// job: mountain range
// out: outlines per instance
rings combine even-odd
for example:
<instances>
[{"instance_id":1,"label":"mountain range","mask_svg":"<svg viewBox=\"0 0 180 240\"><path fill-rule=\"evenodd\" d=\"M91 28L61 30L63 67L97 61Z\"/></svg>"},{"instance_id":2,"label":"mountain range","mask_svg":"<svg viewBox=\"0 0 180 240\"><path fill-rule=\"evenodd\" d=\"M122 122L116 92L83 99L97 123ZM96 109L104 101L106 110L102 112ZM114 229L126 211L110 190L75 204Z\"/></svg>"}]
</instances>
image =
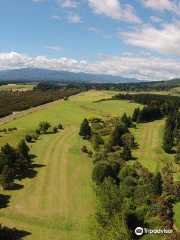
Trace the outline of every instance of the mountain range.
<instances>
[{"instance_id":1,"label":"mountain range","mask_svg":"<svg viewBox=\"0 0 180 240\"><path fill-rule=\"evenodd\" d=\"M0 71L0 81L34 81L32 82L39 81L47 81L68 82L84 82L105 83L134 83L141 82L140 80L133 78L129 78L118 76L109 75L101 74L79 73L75 73L66 71L58 71L45 69L33 68L21 68L23 69L7 70Z\"/></svg>"}]
</instances>

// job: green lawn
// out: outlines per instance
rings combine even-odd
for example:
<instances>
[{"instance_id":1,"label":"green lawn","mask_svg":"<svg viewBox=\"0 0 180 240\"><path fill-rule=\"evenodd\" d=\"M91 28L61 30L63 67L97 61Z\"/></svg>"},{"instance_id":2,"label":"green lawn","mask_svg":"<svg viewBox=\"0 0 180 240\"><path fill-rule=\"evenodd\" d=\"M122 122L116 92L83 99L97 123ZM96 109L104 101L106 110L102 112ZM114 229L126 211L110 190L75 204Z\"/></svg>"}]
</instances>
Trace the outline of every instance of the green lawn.
<instances>
[{"instance_id":1,"label":"green lawn","mask_svg":"<svg viewBox=\"0 0 180 240\"><path fill-rule=\"evenodd\" d=\"M0 190L0 193L12 196L8 207L0 210L0 222L6 225L30 232L32 234L22 239L33 240L91 240L91 235L89 232L89 219L93 212L95 199L93 193L93 184L91 179L92 165L92 160L80 151L81 147L85 144L90 147L88 142L83 140L78 136L79 126L83 119L93 115L97 115L104 118L110 116L122 116L123 113L132 114L135 107L140 105L123 101L110 101L94 103L93 101L111 97L116 92L91 91L80 96L74 97L68 101L62 102L14 120L0 128L18 127L18 130L13 133L7 134L1 134L0 141L0 146L8 142L16 146L19 140L23 138L26 134L30 134L34 132L40 121L49 121L52 125L63 124L64 130L55 134L49 134L43 135L41 139L35 142L30 144L31 152L37 156L34 160L37 165L32 172L31 178L27 178L17 183L24 186L22 189L15 191L4 191ZM151 171L154 172L161 170L164 164L173 160L173 156L164 153L161 147L162 138L163 134L164 120L139 125L133 132L140 147L132 153L141 163ZM180 226L179 204L174 207L176 214L175 216L178 226ZM175 175L179 180L179 170Z\"/></svg>"}]
</instances>

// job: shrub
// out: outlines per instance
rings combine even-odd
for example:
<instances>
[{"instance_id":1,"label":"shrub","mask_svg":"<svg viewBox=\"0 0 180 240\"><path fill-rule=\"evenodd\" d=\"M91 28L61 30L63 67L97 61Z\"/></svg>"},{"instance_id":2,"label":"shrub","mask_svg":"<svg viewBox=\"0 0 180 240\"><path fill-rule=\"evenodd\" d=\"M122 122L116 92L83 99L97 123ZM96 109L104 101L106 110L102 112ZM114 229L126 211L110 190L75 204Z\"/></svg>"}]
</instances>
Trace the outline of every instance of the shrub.
<instances>
[{"instance_id":1,"label":"shrub","mask_svg":"<svg viewBox=\"0 0 180 240\"><path fill-rule=\"evenodd\" d=\"M97 123L102 122L102 119L100 117L94 116L90 116L92 117L88 117L90 118L88 119L90 123Z\"/></svg>"},{"instance_id":2,"label":"shrub","mask_svg":"<svg viewBox=\"0 0 180 240\"><path fill-rule=\"evenodd\" d=\"M38 129L36 129L35 133L39 135L40 135L40 130Z\"/></svg>"},{"instance_id":3,"label":"shrub","mask_svg":"<svg viewBox=\"0 0 180 240\"><path fill-rule=\"evenodd\" d=\"M58 128L57 127L53 127L53 132L56 133L58 132Z\"/></svg>"},{"instance_id":4,"label":"shrub","mask_svg":"<svg viewBox=\"0 0 180 240\"><path fill-rule=\"evenodd\" d=\"M88 150L86 146L84 145L81 150L82 152L87 153L88 153Z\"/></svg>"},{"instance_id":5,"label":"shrub","mask_svg":"<svg viewBox=\"0 0 180 240\"><path fill-rule=\"evenodd\" d=\"M39 135L40 134L33 134L33 139L36 140L38 139Z\"/></svg>"},{"instance_id":6,"label":"shrub","mask_svg":"<svg viewBox=\"0 0 180 240\"><path fill-rule=\"evenodd\" d=\"M93 153L90 149L88 152L88 156L91 157L93 156Z\"/></svg>"},{"instance_id":7,"label":"shrub","mask_svg":"<svg viewBox=\"0 0 180 240\"><path fill-rule=\"evenodd\" d=\"M59 124L58 127L59 130L63 129L63 128L62 124Z\"/></svg>"},{"instance_id":8,"label":"shrub","mask_svg":"<svg viewBox=\"0 0 180 240\"><path fill-rule=\"evenodd\" d=\"M26 137L25 138L28 143L30 143L32 140L32 136L30 135L26 135Z\"/></svg>"}]
</instances>

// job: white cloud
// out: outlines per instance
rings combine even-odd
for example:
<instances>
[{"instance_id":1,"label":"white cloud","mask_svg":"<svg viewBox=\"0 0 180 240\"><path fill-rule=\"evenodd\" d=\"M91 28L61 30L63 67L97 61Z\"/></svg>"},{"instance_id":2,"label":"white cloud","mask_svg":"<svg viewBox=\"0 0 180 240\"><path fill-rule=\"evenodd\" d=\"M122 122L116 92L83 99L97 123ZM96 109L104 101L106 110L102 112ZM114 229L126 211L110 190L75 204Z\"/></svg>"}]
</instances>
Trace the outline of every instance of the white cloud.
<instances>
[{"instance_id":1,"label":"white cloud","mask_svg":"<svg viewBox=\"0 0 180 240\"><path fill-rule=\"evenodd\" d=\"M180 56L180 49L179 45L180 41L180 21L174 21L173 23L161 24L161 29L158 29L153 26L149 24L145 24L140 27L142 28L136 28L135 27L133 31L119 31L119 37L122 38L125 43L128 44L145 48L146 49L153 50L161 54Z\"/></svg>"},{"instance_id":2,"label":"white cloud","mask_svg":"<svg viewBox=\"0 0 180 240\"><path fill-rule=\"evenodd\" d=\"M60 7L67 8L65 7L70 8L75 8L79 6L79 3L77 1L71 0L55 0L62 6Z\"/></svg>"},{"instance_id":3,"label":"white cloud","mask_svg":"<svg viewBox=\"0 0 180 240\"><path fill-rule=\"evenodd\" d=\"M44 48L57 51L63 51L63 48L55 46L43 46Z\"/></svg>"},{"instance_id":4,"label":"white cloud","mask_svg":"<svg viewBox=\"0 0 180 240\"><path fill-rule=\"evenodd\" d=\"M105 34L103 31L103 30L95 28L88 28L88 31L92 32L103 37L107 39L111 39L114 37L108 34Z\"/></svg>"},{"instance_id":5,"label":"white cloud","mask_svg":"<svg viewBox=\"0 0 180 240\"><path fill-rule=\"evenodd\" d=\"M83 22L81 18L78 14L70 12L69 11L68 18L68 22L73 23L79 23Z\"/></svg>"},{"instance_id":6,"label":"white cloud","mask_svg":"<svg viewBox=\"0 0 180 240\"><path fill-rule=\"evenodd\" d=\"M150 18L152 22L156 22L157 23L162 22L161 18L155 16L151 16Z\"/></svg>"},{"instance_id":7,"label":"white cloud","mask_svg":"<svg viewBox=\"0 0 180 240\"><path fill-rule=\"evenodd\" d=\"M120 3L119 0L88 0L90 8L92 8L93 12L96 14L103 15L103 14L113 19L118 20L124 20L124 21L140 23L141 21L138 16L134 13L134 9L131 5L127 4L126 4L124 8L122 8Z\"/></svg>"},{"instance_id":8,"label":"white cloud","mask_svg":"<svg viewBox=\"0 0 180 240\"><path fill-rule=\"evenodd\" d=\"M52 19L61 20L61 17L57 15L51 15L51 17Z\"/></svg>"},{"instance_id":9,"label":"white cloud","mask_svg":"<svg viewBox=\"0 0 180 240\"><path fill-rule=\"evenodd\" d=\"M161 12L164 12L165 10L173 12L177 14L180 14L180 1L178 0L173 1L175 0L141 0L141 1L146 8L150 8Z\"/></svg>"},{"instance_id":10,"label":"white cloud","mask_svg":"<svg viewBox=\"0 0 180 240\"><path fill-rule=\"evenodd\" d=\"M0 53L0 70L14 69L30 67L36 68L40 68L58 70L62 70L74 72L83 72L103 74L110 74L119 76L137 78L147 80L162 80L176 78L180 77L180 60L165 59L157 57L139 55L127 54L121 57L110 55L103 55L101 54L96 62L92 63L85 61L77 61L76 59L58 58L48 58L45 56L39 56L32 58L25 54L21 54L16 52L9 53Z\"/></svg>"}]
</instances>

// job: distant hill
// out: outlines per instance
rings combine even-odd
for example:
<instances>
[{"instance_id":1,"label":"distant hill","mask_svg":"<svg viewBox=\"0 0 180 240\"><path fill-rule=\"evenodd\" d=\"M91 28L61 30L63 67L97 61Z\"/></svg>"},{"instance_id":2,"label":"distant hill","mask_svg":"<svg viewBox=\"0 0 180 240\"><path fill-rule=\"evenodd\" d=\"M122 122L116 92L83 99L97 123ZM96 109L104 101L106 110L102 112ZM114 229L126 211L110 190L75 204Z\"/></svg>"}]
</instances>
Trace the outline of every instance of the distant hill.
<instances>
[{"instance_id":1,"label":"distant hill","mask_svg":"<svg viewBox=\"0 0 180 240\"><path fill-rule=\"evenodd\" d=\"M72 82L81 82L112 83L134 83L141 82L140 80L133 78L128 78L110 75L100 74L79 73L75 73L66 71L57 71L44 69L34 68L22 68L24 69L8 70L0 71L0 81L51 81Z\"/></svg>"}]
</instances>

